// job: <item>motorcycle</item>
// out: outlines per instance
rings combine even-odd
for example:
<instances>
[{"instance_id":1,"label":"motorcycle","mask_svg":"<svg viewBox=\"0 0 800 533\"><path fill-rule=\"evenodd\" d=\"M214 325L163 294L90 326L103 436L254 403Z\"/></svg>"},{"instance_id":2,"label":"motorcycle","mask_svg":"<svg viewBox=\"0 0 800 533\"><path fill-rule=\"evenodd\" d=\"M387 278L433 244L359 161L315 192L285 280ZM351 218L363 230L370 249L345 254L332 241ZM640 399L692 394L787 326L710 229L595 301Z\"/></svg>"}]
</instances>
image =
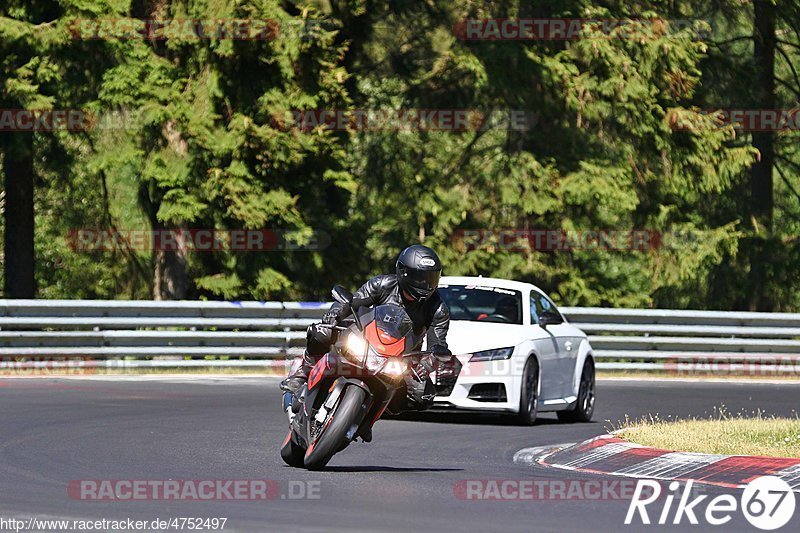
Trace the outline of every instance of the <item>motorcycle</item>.
<instances>
[{"instance_id":1,"label":"motorcycle","mask_svg":"<svg viewBox=\"0 0 800 533\"><path fill-rule=\"evenodd\" d=\"M431 352L414 350L422 338L414 333L412 321L402 307L392 304L377 305L373 310L353 301L353 295L338 285L332 291L333 298L353 312L353 324L346 326L328 326L338 331L337 340L327 354L319 360L310 372L307 383L296 393L286 392L283 396L283 406L289 421L289 431L281 448L281 458L289 466L317 470L324 468L333 456L344 449L359 436L369 442L372 427L382 415L404 383L406 376L413 372L421 380L418 369L432 370L422 358Z\"/></svg>"}]
</instances>

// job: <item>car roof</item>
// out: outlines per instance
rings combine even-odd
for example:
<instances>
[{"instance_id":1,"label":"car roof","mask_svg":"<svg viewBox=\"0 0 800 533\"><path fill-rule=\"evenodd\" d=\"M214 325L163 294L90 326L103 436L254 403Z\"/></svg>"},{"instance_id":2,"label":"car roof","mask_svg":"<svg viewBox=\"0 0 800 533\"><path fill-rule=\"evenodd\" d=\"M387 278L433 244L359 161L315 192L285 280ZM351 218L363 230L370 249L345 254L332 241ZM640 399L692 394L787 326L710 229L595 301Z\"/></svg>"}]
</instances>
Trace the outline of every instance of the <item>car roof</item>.
<instances>
[{"instance_id":1,"label":"car roof","mask_svg":"<svg viewBox=\"0 0 800 533\"><path fill-rule=\"evenodd\" d=\"M543 293L545 292L532 284L518 281L486 277L464 276L443 276L440 280L440 285L478 285L516 290L523 292L533 289Z\"/></svg>"}]
</instances>

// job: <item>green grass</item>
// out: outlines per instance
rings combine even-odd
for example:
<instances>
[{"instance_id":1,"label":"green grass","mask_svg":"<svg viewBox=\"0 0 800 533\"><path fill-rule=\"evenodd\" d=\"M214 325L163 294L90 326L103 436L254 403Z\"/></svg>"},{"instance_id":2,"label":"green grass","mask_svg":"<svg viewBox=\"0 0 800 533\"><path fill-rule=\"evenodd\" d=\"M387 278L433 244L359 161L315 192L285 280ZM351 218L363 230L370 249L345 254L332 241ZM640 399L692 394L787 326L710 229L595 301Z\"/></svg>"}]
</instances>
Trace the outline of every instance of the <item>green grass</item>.
<instances>
[{"instance_id":1,"label":"green grass","mask_svg":"<svg viewBox=\"0 0 800 533\"><path fill-rule=\"evenodd\" d=\"M759 412L749 416L742 414L735 416L728 415L724 407L715 410L717 416L709 419L695 419L664 421L657 416L637 420L627 419L618 429L617 436L631 442L668 450L733 455L749 455L800 458L800 418L788 418L766 417Z\"/></svg>"}]
</instances>

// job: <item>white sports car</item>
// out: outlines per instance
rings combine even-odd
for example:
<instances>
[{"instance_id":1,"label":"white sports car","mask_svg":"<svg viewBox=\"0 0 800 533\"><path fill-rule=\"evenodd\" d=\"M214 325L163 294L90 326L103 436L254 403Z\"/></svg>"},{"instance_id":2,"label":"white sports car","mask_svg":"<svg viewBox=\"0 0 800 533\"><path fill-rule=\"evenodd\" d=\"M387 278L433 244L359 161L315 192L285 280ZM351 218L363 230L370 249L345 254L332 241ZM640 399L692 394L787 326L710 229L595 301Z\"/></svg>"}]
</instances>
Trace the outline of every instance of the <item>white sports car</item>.
<instances>
[{"instance_id":1,"label":"white sports car","mask_svg":"<svg viewBox=\"0 0 800 533\"><path fill-rule=\"evenodd\" d=\"M483 277L442 277L439 286L439 293L450 309L451 319L447 341L450 348L463 365L458 374L442 372L434 376L437 392L435 407L514 413L522 424L532 425L538 412L556 411L560 420L588 422L592 417L595 401L595 368L592 350L584 332L568 323L548 297L533 284Z\"/></svg>"}]
</instances>

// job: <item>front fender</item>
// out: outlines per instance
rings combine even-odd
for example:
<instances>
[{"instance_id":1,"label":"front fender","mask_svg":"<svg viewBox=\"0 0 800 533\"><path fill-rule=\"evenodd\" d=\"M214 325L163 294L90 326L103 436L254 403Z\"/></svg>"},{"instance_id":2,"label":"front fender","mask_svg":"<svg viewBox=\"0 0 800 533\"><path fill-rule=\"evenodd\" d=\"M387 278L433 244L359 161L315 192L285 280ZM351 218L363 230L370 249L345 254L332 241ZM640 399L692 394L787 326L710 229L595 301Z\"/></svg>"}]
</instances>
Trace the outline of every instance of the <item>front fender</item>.
<instances>
[{"instance_id":1,"label":"front fender","mask_svg":"<svg viewBox=\"0 0 800 533\"><path fill-rule=\"evenodd\" d=\"M573 396L577 397L579 389L580 379L584 364L587 358L593 358L591 345L587 339L583 339L580 344L577 357L570 390Z\"/></svg>"},{"instance_id":2,"label":"front fender","mask_svg":"<svg viewBox=\"0 0 800 533\"><path fill-rule=\"evenodd\" d=\"M364 414L368 411L373 402L373 395L368 386L361 379L340 377L336 379L328 396L323 404L322 408L329 410L333 408L347 387L355 386L364 390L367 395L367 399L362 407L362 411L359 418L363 418Z\"/></svg>"},{"instance_id":3,"label":"front fender","mask_svg":"<svg viewBox=\"0 0 800 533\"><path fill-rule=\"evenodd\" d=\"M368 386L361 379L340 377L336 379L328 396L323 404L328 409L333 407L338 399L344 391L346 386L356 386L362 389L366 392L369 399L371 400L373 395Z\"/></svg>"},{"instance_id":4,"label":"front fender","mask_svg":"<svg viewBox=\"0 0 800 533\"><path fill-rule=\"evenodd\" d=\"M348 441L353 440L361 427L368 422L366 416L374 402L374 396L367 385L361 380L353 378L348 378L340 377L335 381L330 397L335 397L334 402L331 406L331 408L348 387L357 387L365 391L367 396L358 413L355 418L355 422L350 427L347 432L346 437ZM328 403L326 398L326 404Z\"/></svg>"}]
</instances>

